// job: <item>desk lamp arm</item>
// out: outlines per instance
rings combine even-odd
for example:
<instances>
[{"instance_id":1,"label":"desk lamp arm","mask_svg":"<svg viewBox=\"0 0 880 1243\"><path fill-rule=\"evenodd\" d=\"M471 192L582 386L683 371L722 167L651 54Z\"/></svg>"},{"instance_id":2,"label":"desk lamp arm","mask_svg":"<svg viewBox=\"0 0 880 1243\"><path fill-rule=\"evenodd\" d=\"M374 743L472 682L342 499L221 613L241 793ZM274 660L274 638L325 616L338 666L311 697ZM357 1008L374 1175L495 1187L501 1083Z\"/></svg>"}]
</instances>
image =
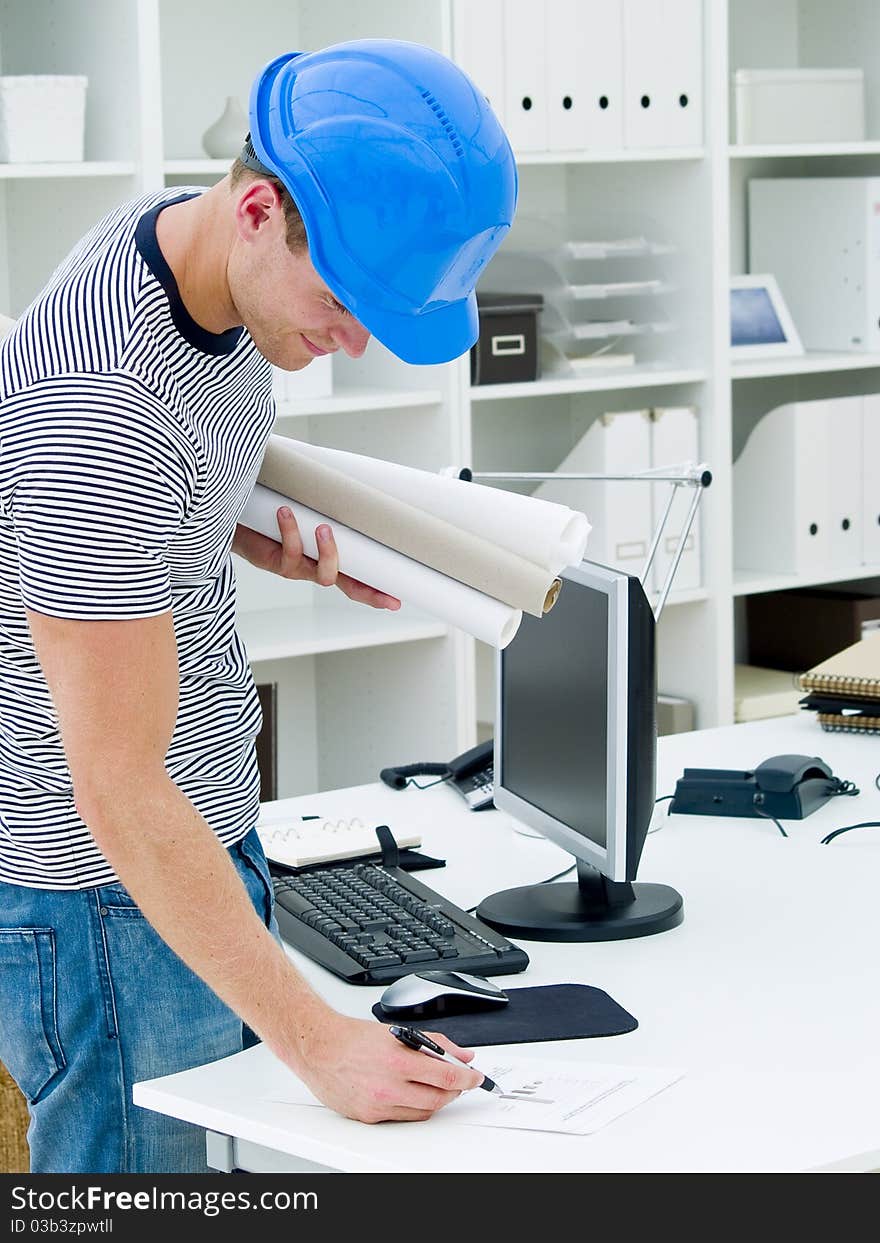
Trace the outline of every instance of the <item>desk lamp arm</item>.
<instances>
[{"instance_id":1,"label":"desk lamp arm","mask_svg":"<svg viewBox=\"0 0 880 1243\"><path fill-rule=\"evenodd\" d=\"M655 529L648 555L640 580L644 586L661 540L679 487L690 487L693 491L693 498L657 601L653 607L654 619L658 622L666 601L704 491L712 483L712 474L706 464L685 463L646 471L619 475L583 472L516 472L512 473L490 472L475 472L466 466L457 472L457 477L465 481L522 482L566 481L629 482L669 483L671 487L669 499L664 512Z\"/></svg>"}]
</instances>

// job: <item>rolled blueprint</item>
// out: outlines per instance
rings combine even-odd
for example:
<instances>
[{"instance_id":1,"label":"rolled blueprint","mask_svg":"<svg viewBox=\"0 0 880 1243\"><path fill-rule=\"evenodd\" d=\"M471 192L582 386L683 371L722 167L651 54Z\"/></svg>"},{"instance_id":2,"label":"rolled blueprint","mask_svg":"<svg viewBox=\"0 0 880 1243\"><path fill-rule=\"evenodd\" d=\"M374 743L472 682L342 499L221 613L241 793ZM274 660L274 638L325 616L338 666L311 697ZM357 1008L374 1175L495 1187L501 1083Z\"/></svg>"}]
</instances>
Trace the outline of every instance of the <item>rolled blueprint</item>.
<instances>
[{"instance_id":1,"label":"rolled blueprint","mask_svg":"<svg viewBox=\"0 0 880 1243\"><path fill-rule=\"evenodd\" d=\"M280 538L276 514L279 507L288 504L296 517L306 554L315 559L318 555L315 533L316 526L330 522L339 554L339 568L343 572L461 629L495 648L502 649L512 640L521 622L522 612L406 556L283 494L257 484L239 520L242 524L275 540Z\"/></svg>"},{"instance_id":2,"label":"rolled blueprint","mask_svg":"<svg viewBox=\"0 0 880 1243\"><path fill-rule=\"evenodd\" d=\"M276 455L295 453L336 469L390 497L430 511L434 516L463 530L477 532L486 540L517 555L555 575L566 566L579 564L583 558L590 526L584 514L565 505L469 482L444 474L437 474L366 456L298 441L272 437L262 466L269 469ZM269 478L260 478L268 486L274 486Z\"/></svg>"},{"instance_id":3,"label":"rolled blueprint","mask_svg":"<svg viewBox=\"0 0 880 1243\"><path fill-rule=\"evenodd\" d=\"M318 448L272 435L260 470L259 483L284 496L294 496L299 502L444 575L508 605L540 617L553 605L559 590L557 575L564 566L581 560L590 526L582 514L557 505L356 455ZM522 555L521 546L544 558L541 563Z\"/></svg>"}]
</instances>

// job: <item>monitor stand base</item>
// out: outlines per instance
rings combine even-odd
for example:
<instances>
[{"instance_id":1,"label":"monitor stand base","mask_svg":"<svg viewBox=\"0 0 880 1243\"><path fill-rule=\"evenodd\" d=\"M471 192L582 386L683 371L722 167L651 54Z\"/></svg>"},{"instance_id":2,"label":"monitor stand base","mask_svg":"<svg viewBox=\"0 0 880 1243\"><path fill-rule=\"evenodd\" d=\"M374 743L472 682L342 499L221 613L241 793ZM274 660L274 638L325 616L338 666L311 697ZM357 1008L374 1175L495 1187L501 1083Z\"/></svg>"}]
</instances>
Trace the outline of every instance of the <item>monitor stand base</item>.
<instances>
[{"instance_id":1,"label":"monitor stand base","mask_svg":"<svg viewBox=\"0 0 880 1243\"><path fill-rule=\"evenodd\" d=\"M506 936L539 941L605 941L652 935L676 927L683 920L683 903L680 893L668 886L650 883L611 882L594 869L578 860L578 882L529 885L498 892L484 899L476 909L477 917Z\"/></svg>"}]
</instances>

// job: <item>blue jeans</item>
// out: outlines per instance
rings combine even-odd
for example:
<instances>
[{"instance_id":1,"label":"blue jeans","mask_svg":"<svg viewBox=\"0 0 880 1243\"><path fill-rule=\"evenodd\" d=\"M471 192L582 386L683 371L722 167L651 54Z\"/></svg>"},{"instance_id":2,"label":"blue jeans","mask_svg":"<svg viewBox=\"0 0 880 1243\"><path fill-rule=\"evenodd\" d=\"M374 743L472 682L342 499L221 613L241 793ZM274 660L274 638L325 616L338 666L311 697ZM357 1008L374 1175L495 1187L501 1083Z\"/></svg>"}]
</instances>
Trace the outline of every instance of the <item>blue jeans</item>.
<instances>
[{"instance_id":1,"label":"blue jeans","mask_svg":"<svg viewBox=\"0 0 880 1243\"><path fill-rule=\"evenodd\" d=\"M79 891L50 891L0 883L0 1058L28 1099L31 1118L28 1134L32 1172L121 1173L207 1172L204 1130L132 1104L132 1085L137 1081L180 1071L238 1052L256 1040L238 1017L179 959L152 928L121 883ZM271 881L258 835L254 829L229 853L257 911L275 934Z\"/></svg>"}]
</instances>

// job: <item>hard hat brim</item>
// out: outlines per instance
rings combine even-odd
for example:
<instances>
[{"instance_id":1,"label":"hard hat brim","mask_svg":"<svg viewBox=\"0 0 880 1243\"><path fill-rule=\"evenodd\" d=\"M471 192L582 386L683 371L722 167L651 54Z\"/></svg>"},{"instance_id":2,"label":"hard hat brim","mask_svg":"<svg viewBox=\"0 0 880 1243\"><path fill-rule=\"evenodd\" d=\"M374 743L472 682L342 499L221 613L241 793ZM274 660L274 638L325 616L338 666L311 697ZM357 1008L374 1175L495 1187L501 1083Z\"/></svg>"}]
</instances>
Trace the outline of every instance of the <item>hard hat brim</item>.
<instances>
[{"instance_id":1,"label":"hard hat brim","mask_svg":"<svg viewBox=\"0 0 880 1243\"><path fill-rule=\"evenodd\" d=\"M467 298L413 315L406 315L380 310L367 310L361 307L358 314L359 322L389 351L406 363L421 365L446 363L463 355L477 342L479 327L476 295L472 292Z\"/></svg>"}]
</instances>

